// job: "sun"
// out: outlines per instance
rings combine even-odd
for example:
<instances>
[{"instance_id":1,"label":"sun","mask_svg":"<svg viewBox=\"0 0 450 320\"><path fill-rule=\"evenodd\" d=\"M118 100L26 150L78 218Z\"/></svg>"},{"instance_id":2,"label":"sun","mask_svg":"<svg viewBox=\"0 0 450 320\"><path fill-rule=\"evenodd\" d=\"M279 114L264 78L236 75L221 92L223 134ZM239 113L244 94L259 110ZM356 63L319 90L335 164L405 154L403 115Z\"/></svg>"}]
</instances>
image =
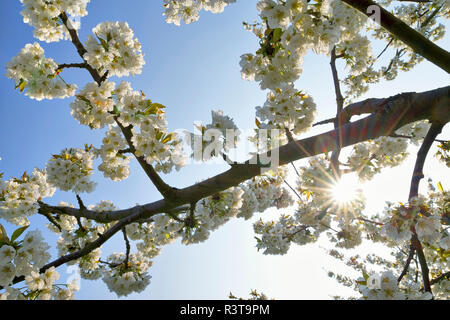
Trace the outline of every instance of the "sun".
<instances>
[{"instance_id":1,"label":"sun","mask_svg":"<svg viewBox=\"0 0 450 320\"><path fill-rule=\"evenodd\" d=\"M359 183L357 177L353 174L345 174L331 186L331 193L333 201L340 205L350 204L355 201L359 198L360 192Z\"/></svg>"}]
</instances>

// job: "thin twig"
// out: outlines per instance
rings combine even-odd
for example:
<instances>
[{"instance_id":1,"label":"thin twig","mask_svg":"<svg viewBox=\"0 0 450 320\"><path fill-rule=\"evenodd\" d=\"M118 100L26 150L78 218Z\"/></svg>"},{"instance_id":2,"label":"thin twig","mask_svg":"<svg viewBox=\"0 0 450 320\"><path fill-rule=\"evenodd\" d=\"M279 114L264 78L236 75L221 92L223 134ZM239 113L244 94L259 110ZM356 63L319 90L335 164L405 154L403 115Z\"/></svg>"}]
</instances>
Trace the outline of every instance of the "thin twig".
<instances>
[{"instance_id":1,"label":"thin twig","mask_svg":"<svg viewBox=\"0 0 450 320\"><path fill-rule=\"evenodd\" d=\"M444 273L439 276L440 277L435 278L430 281L430 285L436 284L437 283L444 279L450 279L450 271L445 273Z\"/></svg>"},{"instance_id":2,"label":"thin twig","mask_svg":"<svg viewBox=\"0 0 450 320\"><path fill-rule=\"evenodd\" d=\"M336 116L336 121L334 122L334 126L337 131L336 144L337 148L332 152L331 159L331 167L336 177L340 177L341 175L339 163L339 158L341 151L342 134L340 128L344 123L340 115L343 109L344 103L344 99L342 95L336 65L337 56L336 55L336 47L333 47L331 54L331 59L330 64L332 72L336 98L336 105L337 109Z\"/></svg>"},{"instance_id":3,"label":"thin twig","mask_svg":"<svg viewBox=\"0 0 450 320\"><path fill-rule=\"evenodd\" d=\"M400 275L397 280L398 284L402 279L407 273L412 259L413 259L415 253L415 249L411 244L408 256L403 269Z\"/></svg>"},{"instance_id":4,"label":"thin twig","mask_svg":"<svg viewBox=\"0 0 450 320\"><path fill-rule=\"evenodd\" d=\"M125 226L122 230L123 235L126 246L126 256L124 262L125 268L127 268L128 267L130 251L130 244L129 240L127 236L126 229L126 227Z\"/></svg>"},{"instance_id":5,"label":"thin twig","mask_svg":"<svg viewBox=\"0 0 450 320\"><path fill-rule=\"evenodd\" d=\"M283 180L286 185L291 189L300 200L302 200L300 196L294 188L285 180Z\"/></svg>"},{"instance_id":6,"label":"thin twig","mask_svg":"<svg viewBox=\"0 0 450 320\"><path fill-rule=\"evenodd\" d=\"M77 63L63 64L59 64L57 68L61 70L65 68L82 68L86 69L88 68L88 64L85 62L81 63Z\"/></svg>"},{"instance_id":7,"label":"thin twig","mask_svg":"<svg viewBox=\"0 0 450 320\"><path fill-rule=\"evenodd\" d=\"M48 221L56 227L57 227L57 229L61 232L62 232L62 228L61 227L56 220L52 217L50 213L44 212L40 212L38 213L46 217Z\"/></svg>"}]
</instances>

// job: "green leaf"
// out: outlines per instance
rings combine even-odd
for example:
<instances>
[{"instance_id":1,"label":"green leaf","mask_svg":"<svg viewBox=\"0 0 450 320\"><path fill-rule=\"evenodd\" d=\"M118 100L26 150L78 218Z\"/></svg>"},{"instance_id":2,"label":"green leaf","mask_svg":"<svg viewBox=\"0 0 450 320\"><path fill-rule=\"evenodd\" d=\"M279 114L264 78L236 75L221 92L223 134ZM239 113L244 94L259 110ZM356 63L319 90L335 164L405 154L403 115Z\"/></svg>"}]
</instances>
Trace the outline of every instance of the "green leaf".
<instances>
[{"instance_id":1,"label":"green leaf","mask_svg":"<svg viewBox=\"0 0 450 320\"><path fill-rule=\"evenodd\" d=\"M367 281L369 279L369 275L365 272L363 270L363 278Z\"/></svg>"},{"instance_id":2,"label":"green leaf","mask_svg":"<svg viewBox=\"0 0 450 320\"><path fill-rule=\"evenodd\" d=\"M100 37L96 34L96 35L104 49L108 52L109 50L107 41L106 41Z\"/></svg>"},{"instance_id":3,"label":"green leaf","mask_svg":"<svg viewBox=\"0 0 450 320\"><path fill-rule=\"evenodd\" d=\"M163 135L163 132L159 131L156 133L156 139L160 141Z\"/></svg>"},{"instance_id":4,"label":"green leaf","mask_svg":"<svg viewBox=\"0 0 450 320\"><path fill-rule=\"evenodd\" d=\"M4 242L8 243L9 241L9 237L8 239L7 233L5 229L1 223L0 225L0 242Z\"/></svg>"},{"instance_id":5,"label":"green leaf","mask_svg":"<svg viewBox=\"0 0 450 320\"><path fill-rule=\"evenodd\" d=\"M22 93L24 91L27 84L27 82L22 79L20 79L20 83L17 85L15 89L19 88L20 92Z\"/></svg>"},{"instance_id":6,"label":"green leaf","mask_svg":"<svg viewBox=\"0 0 450 320\"><path fill-rule=\"evenodd\" d=\"M442 185L441 182L438 182L437 185L438 188L441 193L444 193L444 190Z\"/></svg>"},{"instance_id":7,"label":"green leaf","mask_svg":"<svg viewBox=\"0 0 450 320\"><path fill-rule=\"evenodd\" d=\"M75 232L76 236L80 238L86 237L87 236L89 232L87 230L77 229Z\"/></svg>"},{"instance_id":8,"label":"green leaf","mask_svg":"<svg viewBox=\"0 0 450 320\"><path fill-rule=\"evenodd\" d=\"M166 144L166 143L171 141L173 137L172 138L172 133L168 134L162 141L162 143Z\"/></svg>"},{"instance_id":9,"label":"green leaf","mask_svg":"<svg viewBox=\"0 0 450 320\"><path fill-rule=\"evenodd\" d=\"M85 97L81 95L76 95L76 99L77 98L81 100L89 105L91 104L90 100Z\"/></svg>"},{"instance_id":10,"label":"green leaf","mask_svg":"<svg viewBox=\"0 0 450 320\"><path fill-rule=\"evenodd\" d=\"M24 226L19 228L14 231L11 237L11 242L15 241L16 239L20 237L23 233L29 226Z\"/></svg>"},{"instance_id":11,"label":"green leaf","mask_svg":"<svg viewBox=\"0 0 450 320\"><path fill-rule=\"evenodd\" d=\"M305 193L307 197L307 200L309 200L311 195L311 192L307 190L303 193Z\"/></svg>"},{"instance_id":12,"label":"green leaf","mask_svg":"<svg viewBox=\"0 0 450 320\"><path fill-rule=\"evenodd\" d=\"M255 123L258 129L259 127L260 129L261 123L258 119L259 118L255 118Z\"/></svg>"},{"instance_id":13,"label":"green leaf","mask_svg":"<svg viewBox=\"0 0 450 320\"><path fill-rule=\"evenodd\" d=\"M162 109L167 108L165 106L159 103L152 103L152 106L154 106L158 108L158 109Z\"/></svg>"},{"instance_id":14,"label":"green leaf","mask_svg":"<svg viewBox=\"0 0 450 320\"><path fill-rule=\"evenodd\" d=\"M277 42L281 39L282 33L283 33L281 28L277 28L273 30L273 35L272 40L275 44Z\"/></svg>"},{"instance_id":15,"label":"green leaf","mask_svg":"<svg viewBox=\"0 0 450 320\"><path fill-rule=\"evenodd\" d=\"M159 110L165 108L165 106L161 104L157 103L151 103L149 107L144 111L143 115L147 116L152 114L156 114Z\"/></svg>"}]
</instances>

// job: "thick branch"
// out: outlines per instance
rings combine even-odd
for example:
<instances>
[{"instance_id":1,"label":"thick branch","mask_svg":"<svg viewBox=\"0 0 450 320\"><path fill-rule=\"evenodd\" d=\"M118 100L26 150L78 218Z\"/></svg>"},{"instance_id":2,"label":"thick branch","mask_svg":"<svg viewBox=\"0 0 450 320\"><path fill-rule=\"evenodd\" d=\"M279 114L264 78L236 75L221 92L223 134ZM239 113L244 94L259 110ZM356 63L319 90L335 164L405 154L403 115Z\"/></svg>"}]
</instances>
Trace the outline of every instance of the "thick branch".
<instances>
[{"instance_id":1,"label":"thick branch","mask_svg":"<svg viewBox=\"0 0 450 320\"><path fill-rule=\"evenodd\" d=\"M221 174L186 188L175 190L176 198L171 203L163 199L152 203L127 209L104 213L99 213L86 209L82 211L78 209L65 207L53 207L39 201L39 213L53 213L66 214L78 217L84 217L102 222L119 221L96 240L87 244L82 250L63 256L41 268L40 273L52 267L56 267L84 256L102 245L115 234L129 224L135 222L143 221L159 213L176 211L176 208L186 204L190 204L241 183L260 174L260 167L251 164L262 155L258 155L241 165L235 166ZM381 116L377 113L355 122L346 124L341 128L342 134L342 147L348 146L381 136L386 136L407 123L425 119L433 120L440 119L442 124L450 121L450 86L421 93L410 93L406 96L398 95L399 103L393 104L388 113ZM269 151L279 155L279 165L287 164L297 160L337 149L336 143L337 129L319 135L304 139L291 142L279 148ZM14 283L24 281L23 277L14 278Z\"/></svg>"},{"instance_id":2,"label":"thick branch","mask_svg":"<svg viewBox=\"0 0 450 320\"><path fill-rule=\"evenodd\" d=\"M390 135L394 131L406 124L425 119L432 121L439 119L444 123L450 121L450 86L420 93L411 93L394 96L397 98L379 99L369 99L368 104L380 105L382 101L388 100L392 102L387 112L378 112L357 121L346 124L340 128L342 135L342 148L364 141ZM41 203L40 211L55 212L76 216L82 216L102 222L109 222L118 220L131 215L139 214L143 220L155 212L160 213L166 212L183 205L199 200L237 185L253 177L261 174L260 167L250 163L256 163L255 158L263 155L258 155L244 163L232 167L227 171L201 182L182 189L174 189L175 198L170 202L160 200L152 203L123 210L119 210L107 213L99 213L85 209L83 215L78 209L54 207ZM285 145L271 151L272 154L279 154L279 165L288 164L295 161L337 149L336 141L337 129L304 139L290 142Z\"/></svg>"},{"instance_id":3,"label":"thick branch","mask_svg":"<svg viewBox=\"0 0 450 320\"><path fill-rule=\"evenodd\" d=\"M450 73L450 53L437 45L396 17L373 1L369 0L341 0L344 2L368 16L371 17L373 11L368 7L376 5L380 10L380 19L379 23L388 31L411 48L415 52L447 72Z\"/></svg>"},{"instance_id":4,"label":"thick branch","mask_svg":"<svg viewBox=\"0 0 450 320\"><path fill-rule=\"evenodd\" d=\"M323 134L297 141L292 141L285 145L269 152L279 155L279 164L283 165L304 158L331 151L384 135L388 135L403 125L417 120L437 118L444 123L449 122L449 86L419 94L413 93L399 97L400 102L391 110L382 116L374 114L353 123L348 124ZM84 207L80 209L53 207L39 201L40 208L39 212L43 214L54 213L65 214L92 219L103 222L120 220L94 241L89 243L79 251L63 256L41 268L40 273L52 267L56 267L86 255L102 245L115 234L129 224L149 218L158 213L168 212L182 205L192 203L241 183L261 173L259 166L251 163L259 163L253 158L241 165L234 166L227 171L212 178L183 189L174 189L164 183L154 171L146 172L165 197L170 187L170 201L164 199L142 206L106 213L97 213L89 210ZM78 37L76 30L71 27L66 14L62 13L60 17L70 34L72 41L82 59L86 51ZM87 63L87 68L96 82L100 85L106 78L107 73L102 76ZM431 57L428 49L417 51L431 61L439 55L435 52L431 52ZM434 46L444 52L444 70L450 71L448 53L440 47ZM14 279L13 284L24 280L24 276ZM131 127L125 128L117 121L122 130L131 131ZM340 143L336 143L338 137L342 137ZM356 1L343 0L350 4ZM359 1L364 4L372 1ZM133 144L129 143L133 153ZM356 8L361 6L353 4ZM257 159L262 155L256 155Z\"/></svg>"},{"instance_id":5,"label":"thick branch","mask_svg":"<svg viewBox=\"0 0 450 320\"><path fill-rule=\"evenodd\" d=\"M48 269L52 267L58 267L66 263L80 258L88 254L97 248L101 246L114 235L121 230L127 225L131 223L139 221L141 218L142 212L138 210L133 210L136 212L131 215L120 220L94 241L89 243L84 247L80 250L63 256L44 266L40 269L40 273L44 272ZM150 217L158 213L160 213L159 209L160 207L159 202L155 202L155 203L147 205L145 211L146 217ZM24 280L24 276L20 276L22 277L16 277L13 281L13 285ZM0 286L0 291L2 288Z\"/></svg>"}]
</instances>

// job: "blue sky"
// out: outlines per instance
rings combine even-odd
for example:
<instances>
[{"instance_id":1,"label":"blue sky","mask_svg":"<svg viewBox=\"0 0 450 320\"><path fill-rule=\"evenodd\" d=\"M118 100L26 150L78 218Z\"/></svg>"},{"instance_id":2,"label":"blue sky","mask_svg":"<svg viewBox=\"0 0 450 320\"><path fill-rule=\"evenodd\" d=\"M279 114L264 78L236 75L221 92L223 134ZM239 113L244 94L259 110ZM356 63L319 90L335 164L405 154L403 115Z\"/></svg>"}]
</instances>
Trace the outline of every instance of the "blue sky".
<instances>
[{"instance_id":1,"label":"blue sky","mask_svg":"<svg viewBox=\"0 0 450 320\"><path fill-rule=\"evenodd\" d=\"M162 15L162 1L154 0L93 0L88 6L89 15L81 19L80 39L85 40L94 26L103 21L127 21L142 44L146 64L141 75L112 81L128 80L136 90L143 90L152 100L165 104L170 130L182 128L192 130L194 121L210 121L210 111L220 109L233 118L240 129L251 129L254 124L254 107L264 103L266 93L260 90L257 84L241 80L239 64L241 54L255 51L258 45L256 37L242 28L242 21L254 21L257 17L256 0L240 0L218 15L202 12L200 22L180 27L166 24ZM293 247L286 256L264 256L256 251L251 221L235 220L213 234L207 242L187 247L177 243L165 247L151 269L152 283L143 293L127 296L133 299L224 299L230 291L244 297L252 289L262 290L271 297L285 299L327 298L342 291L335 283L327 278L325 270L331 268L332 261L317 244L304 247ZM13 81L5 77L3 70L0 80L0 171L5 173L5 178L21 175L24 170L31 171L35 167L43 168L51 155L66 147L82 147L86 142L99 146L103 131L93 131L79 124L71 117L69 105L72 99L34 101L14 90ZM99 183L96 191L83 197L85 203L94 204L101 200L112 200L117 206L124 208L157 200L161 197L137 164L133 162L129 179L119 183L104 180L97 172L93 178ZM303 74L296 86L312 95L318 106L318 120L334 115L334 91L327 57L310 55L306 57ZM33 43L32 28L22 22L20 1L5 0L0 15L0 65L4 65L28 43ZM377 84L364 97L385 97L405 91L424 91L448 85L448 74L429 63L425 62L407 74L401 74L394 82ZM406 200L413 163L411 159L399 168L390 170L366 186L368 197L368 210L380 210L385 200ZM226 165L192 165L182 171L163 177L169 184L178 187L186 186L226 170ZM69 40L55 43L41 43L47 55L59 63L81 62ZM116 299L115 294L110 293L102 281L83 281L77 299ZM64 79L81 87L91 79L86 71L70 69L63 72ZM449 180L449 172L433 158L426 175L444 182ZM55 204L60 201L77 202L73 194L58 191L48 202ZM115 238L105 246L104 253L125 250L121 237ZM44 220L33 216L31 229L43 227ZM448 35L438 44L445 48L450 48ZM267 219L280 213L269 211L259 216ZM50 245L55 246L56 237L46 232ZM326 127L314 129L315 133L330 129ZM447 139L450 135L447 127L442 136ZM67 276L62 266L60 272L63 279Z\"/></svg>"}]
</instances>

